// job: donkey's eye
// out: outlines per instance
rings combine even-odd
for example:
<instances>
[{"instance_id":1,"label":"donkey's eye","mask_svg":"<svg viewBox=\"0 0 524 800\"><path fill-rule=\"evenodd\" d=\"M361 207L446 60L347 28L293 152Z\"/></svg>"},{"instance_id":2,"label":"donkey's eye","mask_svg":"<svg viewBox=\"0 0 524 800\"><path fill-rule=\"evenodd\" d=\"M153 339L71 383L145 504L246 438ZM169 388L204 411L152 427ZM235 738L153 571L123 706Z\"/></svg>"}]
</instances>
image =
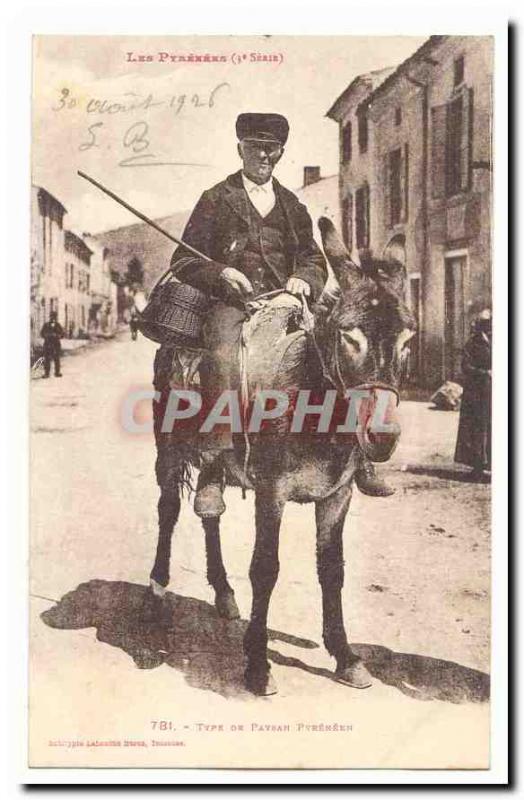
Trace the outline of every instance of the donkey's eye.
<instances>
[{"instance_id":1,"label":"donkey's eye","mask_svg":"<svg viewBox=\"0 0 524 800\"><path fill-rule=\"evenodd\" d=\"M366 355L368 347L368 342L367 338L360 328L356 327L351 329L343 329L340 331L342 342L357 355L362 358Z\"/></svg>"}]
</instances>

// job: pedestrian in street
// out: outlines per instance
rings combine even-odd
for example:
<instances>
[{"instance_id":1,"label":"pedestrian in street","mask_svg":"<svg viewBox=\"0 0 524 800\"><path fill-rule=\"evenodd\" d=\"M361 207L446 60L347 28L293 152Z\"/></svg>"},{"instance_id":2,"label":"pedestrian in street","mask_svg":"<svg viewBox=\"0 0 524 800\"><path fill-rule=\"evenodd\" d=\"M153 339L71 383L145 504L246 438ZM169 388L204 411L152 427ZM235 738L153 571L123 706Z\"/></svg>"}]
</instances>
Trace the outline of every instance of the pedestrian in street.
<instances>
[{"instance_id":1,"label":"pedestrian in street","mask_svg":"<svg viewBox=\"0 0 524 800\"><path fill-rule=\"evenodd\" d=\"M485 309L478 316L475 322L473 331L464 348L462 367L464 378L464 384L455 457L456 462L468 465L472 468L472 476L481 479L486 471L491 471L491 366L492 360L491 327L491 310Z\"/></svg>"},{"instance_id":2,"label":"pedestrian in street","mask_svg":"<svg viewBox=\"0 0 524 800\"><path fill-rule=\"evenodd\" d=\"M130 319L129 324L131 332L131 337L133 341L137 341L138 323L138 317L136 311L132 311Z\"/></svg>"},{"instance_id":3,"label":"pedestrian in street","mask_svg":"<svg viewBox=\"0 0 524 800\"><path fill-rule=\"evenodd\" d=\"M56 312L51 312L49 320L43 326L40 334L44 341L44 378L48 378L50 374L51 362L54 361L54 371L55 377L62 377L60 361L61 351L61 339L64 335L64 331L58 321Z\"/></svg>"}]
</instances>

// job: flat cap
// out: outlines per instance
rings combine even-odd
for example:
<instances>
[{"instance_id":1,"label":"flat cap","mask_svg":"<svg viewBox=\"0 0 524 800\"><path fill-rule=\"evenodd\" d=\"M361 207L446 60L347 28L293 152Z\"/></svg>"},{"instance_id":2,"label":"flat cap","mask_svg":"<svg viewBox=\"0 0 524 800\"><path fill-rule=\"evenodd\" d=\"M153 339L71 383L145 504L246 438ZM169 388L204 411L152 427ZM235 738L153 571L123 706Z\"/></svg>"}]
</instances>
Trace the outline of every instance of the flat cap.
<instances>
[{"instance_id":1,"label":"flat cap","mask_svg":"<svg viewBox=\"0 0 524 800\"><path fill-rule=\"evenodd\" d=\"M284 116L274 113L241 113L236 120L236 133L239 140L250 139L265 141L274 141L284 146L287 140L289 132L289 125L287 120Z\"/></svg>"}]
</instances>

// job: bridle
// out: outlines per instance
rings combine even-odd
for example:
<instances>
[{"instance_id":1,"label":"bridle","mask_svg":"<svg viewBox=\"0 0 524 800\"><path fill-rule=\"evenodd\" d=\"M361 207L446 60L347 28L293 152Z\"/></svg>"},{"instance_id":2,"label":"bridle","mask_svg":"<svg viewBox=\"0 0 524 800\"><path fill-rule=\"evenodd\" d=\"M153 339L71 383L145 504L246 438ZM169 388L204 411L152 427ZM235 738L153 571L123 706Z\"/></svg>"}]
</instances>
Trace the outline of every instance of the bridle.
<instances>
[{"instance_id":1,"label":"bridle","mask_svg":"<svg viewBox=\"0 0 524 800\"><path fill-rule=\"evenodd\" d=\"M376 400L376 391L381 389L392 393L396 396L397 406L400 404L400 397L398 389L391 384L381 381L366 381L353 386L348 386L345 381L343 376L340 362L339 345L340 337L338 328L335 328L336 332L334 344L334 353L333 357L335 374L334 377L327 365L321 348L315 335L314 316L307 305L306 299L302 296L304 327L312 342L321 366L322 371L324 378L328 381L345 396L349 391L370 391L372 398Z\"/></svg>"},{"instance_id":2,"label":"bridle","mask_svg":"<svg viewBox=\"0 0 524 800\"><path fill-rule=\"evenodd\" d=\"M397 408L400 402L400 397L398 389L391 384L381 381L366 381L353 386L348 387L343 378L340 364L339 347L340 338L338 328L335 335L334 355L334 363L336 375L338 380L339 388L345 393L349 391L369 390L373 395L376 391L381 389L393 393L396 397Z\"/></svg>"}]
</instances>

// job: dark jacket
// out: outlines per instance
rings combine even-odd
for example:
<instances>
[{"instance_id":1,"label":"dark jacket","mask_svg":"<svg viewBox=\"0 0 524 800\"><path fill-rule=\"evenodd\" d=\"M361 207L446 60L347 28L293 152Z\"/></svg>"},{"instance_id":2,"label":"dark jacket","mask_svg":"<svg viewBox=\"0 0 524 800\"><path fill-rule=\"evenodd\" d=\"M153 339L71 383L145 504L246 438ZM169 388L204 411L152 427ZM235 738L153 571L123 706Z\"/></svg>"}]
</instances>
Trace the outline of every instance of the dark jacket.
<instances>
[{"instance_id":1,"label":"dark jacket","mask_svg":"<svg viewBox=\"0 0 524 800\"><path fill-rule=\"evenodd\" d=\"M455 461L477 468L491 469L491 338L480 332L475 332L468 340L464 348L462 368L464 376L464 389L462 398L455 456Z\"/></svg>"},{"instance_id":2,"label":"dark jacket","mask_svg":"<svg viewBox=\"0 0 524 800\"><path fill-rule=\"evenodd\" d=\"M55 352L60 350L60 340L65 335L62 327L58 322L48 321L43 326L40 334L44 341L44 350L47 352Z\"/></svg>"},{"instance_id":3,"label":"dark jacket","mask_svg":"<svg viewBox=\"0 0 524 800\"><path fill-rule=\"evenodd\" d=\"M171 260L178 278L209 294L220 294L218 278L225 266L231 266L242 271L242 254L246 247L250 220L249 199L244 188L240 170L202 194L187 224L182 237L184 241L211 258L213 263L206 262L192 255L182 247L177 248ZM284 211L287 223L285 267L278 270L274 277L279 286L284 287L290 275L301 278L310 285L313 299L319 297L327 277L325 259L313 238L311 218L306 208L292 192L273 179L276 196Z\"/></svg>"}]
</instances>

